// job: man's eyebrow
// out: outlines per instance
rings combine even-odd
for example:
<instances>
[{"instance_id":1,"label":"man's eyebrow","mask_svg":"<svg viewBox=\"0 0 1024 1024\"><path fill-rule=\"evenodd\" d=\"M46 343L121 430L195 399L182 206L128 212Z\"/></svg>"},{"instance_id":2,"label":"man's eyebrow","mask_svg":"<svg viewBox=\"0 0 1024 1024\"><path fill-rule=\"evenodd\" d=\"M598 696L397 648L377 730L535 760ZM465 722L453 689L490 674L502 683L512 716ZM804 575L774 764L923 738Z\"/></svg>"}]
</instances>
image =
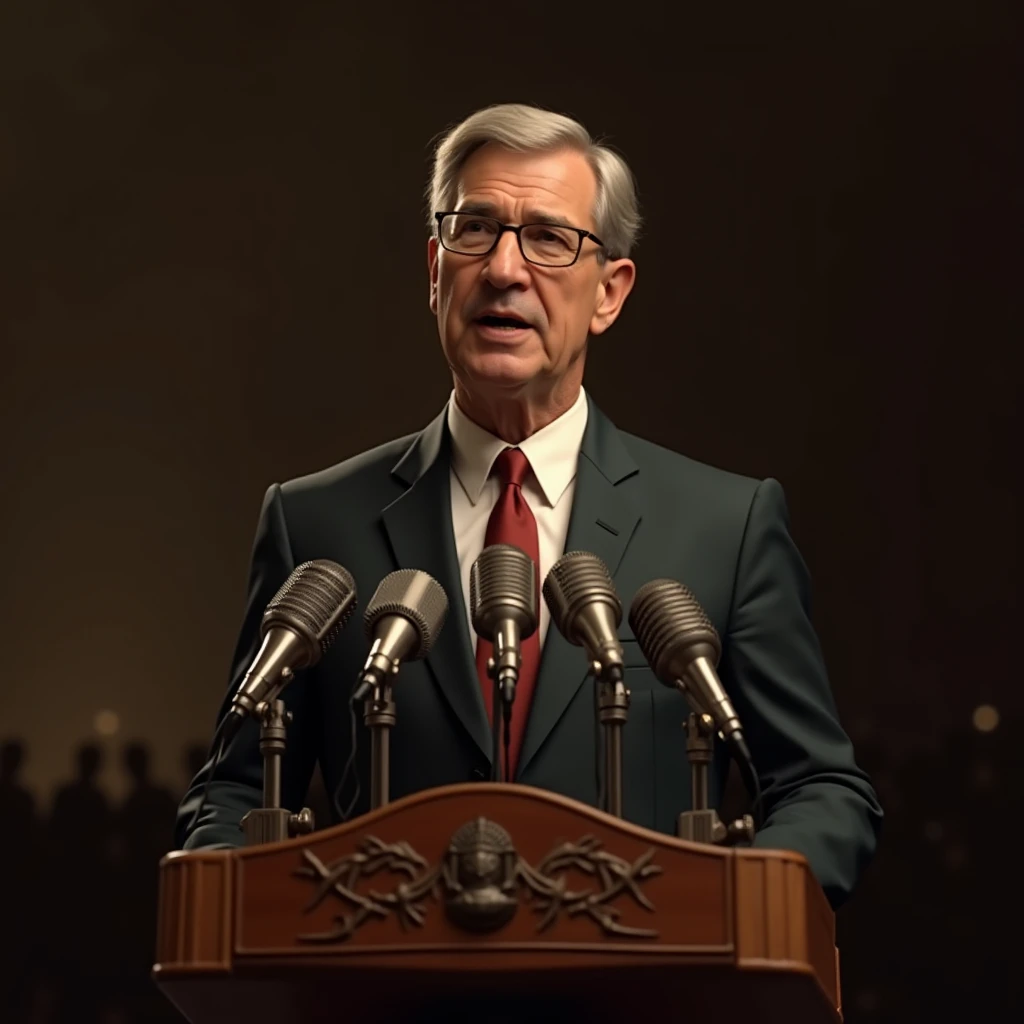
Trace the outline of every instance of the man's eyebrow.
<instances>
[{"instance_id":1,"label":"man's eyebrow","mask_svg":"<svg viewBox=\"0 0 1024 1024\"><path fill-rule=\"evenodd\" d=\"M524 223L538 223L571 228L576 227L570 220L563 216L538 210L528 212L524 218ZM497 218L495 205L486 201L470 201L459 207L457 212Z\"/></svg>"},{"instance_id":2,"label":"man's eyebrow","mask_svg":"<svg viewBox=\"0 0 1024 1024\"><path fill-rule=\"evenodd\" d=\"M470 201L457 208L457 212L464 213L474 214L482 216L495 216L496 207L491 203L484 201Z\"/></svg>"},{"instance_id":3,"label":"man's eyebrow","mask_svg":"<svg viewBox=\"0 0 1024 1024\"><path fill-rule=\"evenodd\" d=\"M548 213L541 211L533 211L527 215L526 221L530 223L538 223L571 228L576 227L570 220L563 216Z\"/></svg>"}]
</instances>

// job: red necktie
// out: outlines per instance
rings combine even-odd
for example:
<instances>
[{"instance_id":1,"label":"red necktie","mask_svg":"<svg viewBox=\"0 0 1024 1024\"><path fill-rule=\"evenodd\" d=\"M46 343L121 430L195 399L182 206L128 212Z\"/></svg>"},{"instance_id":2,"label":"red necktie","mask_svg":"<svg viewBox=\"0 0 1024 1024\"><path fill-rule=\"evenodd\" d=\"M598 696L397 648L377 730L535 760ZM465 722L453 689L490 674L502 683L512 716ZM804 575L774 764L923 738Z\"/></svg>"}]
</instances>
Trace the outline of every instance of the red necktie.
<instances>
[{"instance_id":1,"label":"red necktie","mask_svg":"<svg viewBox=\"0 0 1024 1024\"><path fill-rule=\"evenodd\" d=\"M540 586L539 547L536 520L521 490L523 481L530 469L529 461L521 450L510 447L501 452L495 462L502 489L488 521L485 538L485 546L502 543L516 545L534 560L539 612ZM522 660L512 710L510 741L508 755L510 773L506 781L514 779L538 672L540 651L538 630L521 643ZM487 662L493 651L493 645L488 641L478 639L476 654L477 670L489 719L493 722L493 682L487 675Z\"/></svg>"}]
</instances>

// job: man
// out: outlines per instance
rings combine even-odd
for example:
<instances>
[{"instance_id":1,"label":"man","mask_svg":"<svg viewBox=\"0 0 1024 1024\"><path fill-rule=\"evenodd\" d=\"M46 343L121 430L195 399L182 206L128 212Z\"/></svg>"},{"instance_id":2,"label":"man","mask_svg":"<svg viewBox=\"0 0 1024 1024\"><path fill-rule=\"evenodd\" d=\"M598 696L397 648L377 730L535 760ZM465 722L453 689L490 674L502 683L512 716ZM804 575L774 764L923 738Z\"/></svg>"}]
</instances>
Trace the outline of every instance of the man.
<instances>
[{"instance_id":1,"label":"man","mask_svg":"<svg viewBox=\"0 0 1024 1024\"><path fill-rule=\"evenodd\" d=\"M808 575L788 533L784 497L778 482L746 479L697 463L616 429L581 389L589 336L600 336L615 322L634 283L636 267L628 256L640 222L632 177L624 162L569 118L518 104L480 110L448 134L438 147L430 190L429 299L455 386L446 408L422 432L384 445L320 473L268 489L253 548L249 598L223 714L258 646L260 614L294 567L309 558L330 558L350 569L365 600L383 576L399 567L423 569L442 583L450 602L449 618L429 658L403 666L391 760L391 795L395 798L430 787L490 777L490 685L484 679L487 647L475 643L467 611L470 567L486 543L514 542L538 561L541 580L564 550L592 551L606 562L625 604L649 578L674 577L695 592L723 639L720 673L744 725L763 790L765 820L756 843L804 853L834 907L848 896L875 846L882 811L839 723L807 607ZM596 804L594 699L583 653L556 633L542 601L538 634L525 644L510 753L514 780ZM688 710L681 697L655 680L625 620L621 628L631 702L624 740L624 816L636 823L670 833L689 802L689 775L681 724ZM368 650L359 629L348 627L315 669L284 693L294 714L283 786L285 806L300 807L316 761L333 792L351 750L347 698ZM205 776L201 773L182 804L177 838L186 847L240 844L239 819L260 801L261 768L255 723L248 723L210 787L209 805L194 832L185 834ZM367 809L369 742L361 733L354 758L361 794L343 794L357 813ZM720 794L727 762L718 751L711 796Z\"/></svg>"}]
</instances>

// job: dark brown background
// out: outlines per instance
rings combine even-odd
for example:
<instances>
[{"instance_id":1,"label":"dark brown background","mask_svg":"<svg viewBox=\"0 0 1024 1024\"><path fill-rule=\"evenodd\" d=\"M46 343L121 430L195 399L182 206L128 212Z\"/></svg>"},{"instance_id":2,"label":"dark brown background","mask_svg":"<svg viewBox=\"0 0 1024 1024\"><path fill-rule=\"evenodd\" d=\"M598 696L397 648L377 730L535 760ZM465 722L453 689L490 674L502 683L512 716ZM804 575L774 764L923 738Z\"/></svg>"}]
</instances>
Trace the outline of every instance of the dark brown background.
<instances>
[{"instance_id":1,"label":"dark brown background","mask_svg":"<svg viewBox=\"0 0 1024 1024\"><path fill-rule=\"evenodd\" d=\"M45 814L53 788L70 776L75 745L94 738L110 756L99 781L116 804L129 790L115 756L128 738L151 748L155 781L180 792L185 744L209 737L242 609L249 544L266 485L322 467L428 421L449 389L427 300L423 191L433 135L487 102L533 101L575 116L624 152L639 180L646 227L637 251L638 284L618 325L592 346L587 387L619 426L721 467L781 479L816 587L815 614L842 714L890 812L881 858L843 918L849 1020L922 1020L925 987L936 1005L1004 1006L1011 993L1007 961L967 940L966 919L987 936L1000 918L983 852L998 836L988 814L1019 807L1021 695L1016 657L1021 486L1015 358L1021 339L1021 49L1013 7L956 2L809 6L783 14L731 7L728 12L452 5L415 12L311 2L182 4L156 0L5 0L0 8L0 260L3 691L0 736L21 736L29 751L23 777ZM939 950L974 947L975 973L953 976ZM982 736L970 726L979 704L998 708L999 728ZM118 733L96 738L95 715L115 711Z\"/></svg>"}]
</instances>

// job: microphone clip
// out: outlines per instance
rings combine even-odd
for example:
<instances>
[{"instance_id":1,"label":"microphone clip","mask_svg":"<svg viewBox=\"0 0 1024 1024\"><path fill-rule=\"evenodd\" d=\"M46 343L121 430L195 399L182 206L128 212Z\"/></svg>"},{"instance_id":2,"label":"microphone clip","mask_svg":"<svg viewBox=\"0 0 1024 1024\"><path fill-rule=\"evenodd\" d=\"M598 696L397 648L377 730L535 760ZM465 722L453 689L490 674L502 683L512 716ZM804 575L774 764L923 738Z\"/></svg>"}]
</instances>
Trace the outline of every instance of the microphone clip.
<instances>
[{"instance_id":1,"label":"microphone clip","mask_svg":"<svg viewBox=\"0 0 1024 1024\"><path fill-rule=\"evenodd\" d=\"M487 675L495 683L501 703L510 710L514 702L521 659L517 648L506 648L498 658L490 657L487 663Z\"/></svg>"}]
</instances>

